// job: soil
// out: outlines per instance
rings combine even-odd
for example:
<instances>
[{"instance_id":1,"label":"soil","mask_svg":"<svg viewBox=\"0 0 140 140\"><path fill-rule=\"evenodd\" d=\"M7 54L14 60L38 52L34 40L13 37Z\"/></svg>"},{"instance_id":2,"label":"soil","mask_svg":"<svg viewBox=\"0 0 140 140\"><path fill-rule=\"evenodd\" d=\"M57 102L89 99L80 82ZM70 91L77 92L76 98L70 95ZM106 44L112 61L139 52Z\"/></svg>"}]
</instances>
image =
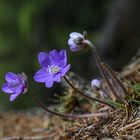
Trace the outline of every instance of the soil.
<instances>
[{"instance_id":1,"label":"soil","mask_svg":"<svg viewBox=\"0 0 140 140\"><path fill-rule=\"evenodd\" d=\"M45 112L44 112L41 110L36 109L36 113L14 111L6 112L1 112L0 115L0 140L53 140L58 140L61 135L62 135L64 127L64 123L65 124L60 117L55 116L51 116Z\"/></svg>"}]
</instances>

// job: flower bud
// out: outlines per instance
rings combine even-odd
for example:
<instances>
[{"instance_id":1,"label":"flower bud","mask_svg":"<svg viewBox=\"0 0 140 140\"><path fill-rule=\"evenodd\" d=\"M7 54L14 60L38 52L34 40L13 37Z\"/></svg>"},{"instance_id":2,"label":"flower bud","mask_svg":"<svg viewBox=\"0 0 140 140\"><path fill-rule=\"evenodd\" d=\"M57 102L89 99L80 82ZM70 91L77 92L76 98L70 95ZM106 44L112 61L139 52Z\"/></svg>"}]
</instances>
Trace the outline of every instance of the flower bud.
<instances>
[{"instance_id":1,"label":"flower bud","mask_svg":"<svg viewBox=\"0 0 140 140\"><path fill-rule=\"evenodd\" d=\"M92 89L93 88L100 89L101 83L98 79L93 79L91 82Z\"/></svg>"}]
</instances>

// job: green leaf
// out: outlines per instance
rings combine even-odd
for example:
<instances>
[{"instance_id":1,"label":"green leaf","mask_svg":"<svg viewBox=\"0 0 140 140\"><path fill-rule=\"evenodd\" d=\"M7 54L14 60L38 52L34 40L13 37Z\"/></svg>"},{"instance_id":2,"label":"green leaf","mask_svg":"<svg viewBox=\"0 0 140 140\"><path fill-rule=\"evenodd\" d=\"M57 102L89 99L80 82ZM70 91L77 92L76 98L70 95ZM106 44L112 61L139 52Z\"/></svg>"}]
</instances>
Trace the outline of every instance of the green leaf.
<instances>
[{"instance_id":1,"label":"green leaf","mask_svg":"<svg viewBox=\"0 0 140 140\"><path fill-rule=\"evenodd\" d=\"M110 100L107 100L105 101L116 108L123 108L125 106L121 103Z\"/></svg>"},{"instance_id":2,"label":"green leaf","mask_svg":"<svg viewBox=\"0 0 140 140\"><path fill-rule=\"evenodd\" d=\"M130 98L129 101L137 103L139 105L140 105L140 101Z\"/></svg>"},{"instance_id":3,"label":"green leaf","mask_svg":"<svg viewBox=\"0 0 140 140\"><path fill-rule=\"evenodd\" d=\"M128 81L127 80L127 84L131 87L129 88L132 88L137 95L140 96L140 83L137 83L133 85Z\"/></svg>"},{"instance_id":4,"label":"green leaf","mask_svg":"<svg viewBox=\"0 0 140 140\"><path fill-rule=\"evenodd\" d=\"M134 85L134 89L140 94L140 83L138 83Z\"/></svg>"}]
</instances>

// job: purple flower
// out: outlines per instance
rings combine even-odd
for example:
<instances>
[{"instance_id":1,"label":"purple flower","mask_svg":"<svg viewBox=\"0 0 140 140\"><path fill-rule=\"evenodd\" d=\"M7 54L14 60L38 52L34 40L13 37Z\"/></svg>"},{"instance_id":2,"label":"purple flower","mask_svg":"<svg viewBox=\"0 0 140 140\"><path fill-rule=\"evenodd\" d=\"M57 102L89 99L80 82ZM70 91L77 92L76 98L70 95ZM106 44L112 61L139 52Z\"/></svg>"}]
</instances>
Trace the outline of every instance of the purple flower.
<instances>
[{"instance_id":1,"label":"purple flower","mask_svg":"<svg viewBox=\"0 0 140 140\"><path fill-rule=\"evenodd\" d=\"M61 50L60 52L55 51L57 50L53 50L48 53L50 54L48 54L44 52L40 52L38 55L38 60L40 64L41 68L42 69L38 70L34 76L34 79L36 82L45 83L45 86L49 88L52 87L54 81L55 82L59 82L61 81L61 77L63 77L70 68L70 64L67 65L67 57L66 52L65 50Z\"/></svg>"},{"instance_id":2,"label":"purple flower","mask_svg":"<svg viewBox=\"0 0 140 140\"><path fill-rule=\"evenodd\" d=\"M6 83L2 85L2 91L9 94L10 96L10 101L16 100L14 99L21 94L26 92L27 91L26 86L27 77L26 76L24 73L20 74L15 74L11 72L8 72L5 76L5 80L7 81Z\"/></svg>"},{"instance_id":3,"label":"purple flower","mask_svg":"<svg viewBox=\"0 0 140 140\"><path fill-rule=\"evenodd\" d=\"M70 33L69 37L70 35L70 37L68 41L68 45L70 46L70 50L74 52L78 51L82 49L86 46L85 40L86 40L84 36L84 35L81 34L76 32L71 32L73 33Z\"/></svg>"}]
</instances>

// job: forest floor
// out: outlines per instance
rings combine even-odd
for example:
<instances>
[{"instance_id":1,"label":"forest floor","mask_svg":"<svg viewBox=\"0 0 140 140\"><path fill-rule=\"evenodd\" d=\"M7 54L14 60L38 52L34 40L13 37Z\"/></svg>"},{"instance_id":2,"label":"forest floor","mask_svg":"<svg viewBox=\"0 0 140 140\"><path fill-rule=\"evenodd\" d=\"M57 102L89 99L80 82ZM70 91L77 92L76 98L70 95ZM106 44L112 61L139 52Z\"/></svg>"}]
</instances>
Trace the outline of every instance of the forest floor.
<instances>
[{"instance_id":1,"label":"forest floor","mask_svg":"<svg viewBox=\"0 0 140 140\"><path fill-rule=\"evenodd\" d=\"M27 111L18 111L0 112L0 140L139 140L140 138L140 109L138 106L130 105L122 109L118 109L114 110L108 109L108 117L96 117L85 119L71 120L60 118L61 117L51 115L45 112L40 109L36 109L36 111L31 111L31 113ZM132 64L124 70L122 74L128 79L133 80L140 82L140 58L139 60Z\"/></svg>"},{"instance_id":2,"label":"forest floor","mask_svg":"<svg viewBox=\"0 0 140 140\"><path fill-rule=\"evenodd\" d=\"M0 115L0 140L57 140L63 135L65 124L64 120L56 116L51 116L47 113L43 112L40 110L39 109L39 113L32 114L32 113L14 111L6 112L1 112Z\"/></svg>"},{"instance_id":3,"label":"forest floor","mask_svg":"<svg viewBox=\"0 0 140 140\"><path fill-rule=\"evenodd\" d=\"M18 111L6 112L0 113L0 140L97 140L95 139L104 140L136 140L140 139L140 118L136 115L136 111L135 107L131 113L132 114L128 114L127 110L116 110L112 112L110 112L110 116L107 118L98 119L98 118L81 119L73 121L71 120L66 120L56 116L51 116L44 112L40 111L39 110L40 113L33 114L25 112L16 112Z\"/></svg>"},{"instance_id":4,"label":"forest floor","mask_svg":"<svg viewBox=\"0 0 140 140\"><path fill-rule=\"evenodd\" d=\"M110 113L109 117L105 118L93 118L74 120L76 121L63 119L57 116L53 116L41 111L40 112L35 114L24 112L10 111L12 112L1 112L0 115L0 140L98 140L96 139L103 140L139 140L140 138L140 117L137 116L137 111L135 107L130 114L127 110L121 110L121 109L110 112Z\"/></svg>"}]
</instances>

